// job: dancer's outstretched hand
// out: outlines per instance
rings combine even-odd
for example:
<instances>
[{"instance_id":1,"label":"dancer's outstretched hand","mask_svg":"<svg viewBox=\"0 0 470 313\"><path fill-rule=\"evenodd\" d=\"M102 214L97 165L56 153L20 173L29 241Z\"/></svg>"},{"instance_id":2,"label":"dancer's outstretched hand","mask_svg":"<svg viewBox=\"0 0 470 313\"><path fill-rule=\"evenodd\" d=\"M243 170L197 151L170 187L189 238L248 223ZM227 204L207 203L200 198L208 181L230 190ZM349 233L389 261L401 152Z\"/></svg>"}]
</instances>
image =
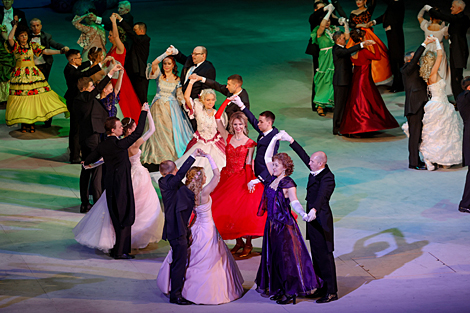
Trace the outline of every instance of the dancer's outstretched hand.
<instances>
[{"instance_id":1,"label":"dancer's outstretched hand","mask_svg":"<svg viewBox=\"0 0 470 313\"><path fill-rule=\"evenodd\" d=\"M279 132L280 136L280 140L284 141L293 142L293 139L288 133L283 130L282 130Z\"/></svg>"},{"instance_id":2,"label":"dancer's outstretched hand","mask_svg":"<svg viewBox=\"0 0 470 313\"><path fill-rule=\"evenodd\" d=\"M149 107L148 102L145 102L142 106L141 110L143 111L147 111L148 112L149 111Z\"/></svg>"},{"instance_id":3,"label":"dancer's outstretched hand","mask_svg":"<svg viewBox=\"0 0 470 313\"><path fill-rule=\"evenodd\" d=\"M238 95L234 96L227 98L232 101L231 102L235 104L241 109L242 109L246 106L244 104Z\"/></svg>"},{"instance_id":4,"label":"dancer's outstretched hand","mask_svg":"<svg viewBox=\"0 0 470 313\"><path fill-rule=\"evenodd\" d=\"M432 9L432 6L428 5L425 5L424 8L427 12L428 11Z\"/></svg>"},{"instance_id":5,"label":"dancer's outstretched hand","mask_svg":"<svg viewBox=\"0 0 470 313\"><path fill-rule=\"evenodd\" d=\"M307 222L310 222L316 219L316 210L312 209L308 214L305 214L307 215L303 217L303 220Z\"/></svg>"},{"instance_id":6,"label":"dancer's outstretched hand","mask_svg":"<svg viewBox=\"0 0 470 313\"><path fill-rule=\"evenodd\" d=\"M247 186L250 193L254 192L256 184L261 182L260 181L259 179L254 179L249 182L248 182Z\"/></svg>"}]
</instances>

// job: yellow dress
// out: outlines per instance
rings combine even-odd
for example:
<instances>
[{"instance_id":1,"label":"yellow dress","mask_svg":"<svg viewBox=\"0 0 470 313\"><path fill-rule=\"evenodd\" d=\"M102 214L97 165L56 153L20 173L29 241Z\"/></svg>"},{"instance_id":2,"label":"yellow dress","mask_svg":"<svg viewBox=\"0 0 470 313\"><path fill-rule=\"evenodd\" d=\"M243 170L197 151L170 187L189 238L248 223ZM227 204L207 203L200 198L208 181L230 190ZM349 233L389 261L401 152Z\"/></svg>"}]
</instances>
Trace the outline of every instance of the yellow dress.
<instances>
[{"instance_id":1,"label":"yellow dress","mask_svg":"<svg viewBox=\"0 0 470 313\"><path fill-rule=\"evenodd\" d=\"M29 48L22 48L16 41L12 49L5 41L5 48L14 55L16 64L11 74L10 87L5 116L6 124L9 125L20 123L32 124L39 121L45 121L52 117L61 113L67 112L67 107L60 99L59 95L52 91L42 72L34 64L34 55L40 56L45 48L35 43L29 43Z\"/></svg>"}]
</instances>

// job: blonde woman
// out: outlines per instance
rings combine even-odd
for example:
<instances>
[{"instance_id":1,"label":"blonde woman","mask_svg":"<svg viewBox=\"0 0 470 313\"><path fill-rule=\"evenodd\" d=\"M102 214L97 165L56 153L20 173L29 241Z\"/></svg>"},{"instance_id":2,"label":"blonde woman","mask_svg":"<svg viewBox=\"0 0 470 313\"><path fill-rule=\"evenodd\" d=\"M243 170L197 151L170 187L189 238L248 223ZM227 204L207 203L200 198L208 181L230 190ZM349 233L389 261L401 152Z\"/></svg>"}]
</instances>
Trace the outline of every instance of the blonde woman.
<instances>
[{"instance_id":1,"label":"blonde woman","mask_svg":"<svg viewBox=\"0 0 470 313\"><path fill-rule=\"evenodd\" d=\"M420 58L420 76L424 79L428 86L428 90L432 97L426 104L424 108L425 113L423 118L422 141L420 147L421 152L428 170L434 170L438 164L446 168L462 162L462 138L463 124L461 118L455 110L453 105L448 101L446 93L446 84L443 78L439 74L439 70L443 55L442 49L439 41L435 39L436 47L436 52L428 51Z\"/></svg>"}]
</instances>

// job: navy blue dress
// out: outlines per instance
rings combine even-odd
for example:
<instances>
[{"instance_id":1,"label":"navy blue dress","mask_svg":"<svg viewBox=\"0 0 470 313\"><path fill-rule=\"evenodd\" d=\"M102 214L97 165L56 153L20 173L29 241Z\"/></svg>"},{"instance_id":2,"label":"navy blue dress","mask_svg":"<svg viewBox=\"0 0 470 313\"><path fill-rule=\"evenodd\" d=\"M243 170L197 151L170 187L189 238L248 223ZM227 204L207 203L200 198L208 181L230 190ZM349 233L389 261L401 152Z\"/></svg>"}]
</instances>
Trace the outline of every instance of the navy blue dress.
<instances>
[{"instance_id":1,"label":"navy blue dress","mask_svg":"<svg viewBox=\"0 0 470 313\"><path fill-rule=\"evenodd\" d=\"M283 190L296 186L295 182L290 177L286 177L281 180L276 191L269 187L269 186L276 177L271 177L265 181L265 187L259 210L258 215L263 215L267 210L267 218L264 233L261 260L256 279L257 291L266 295L275 295L280 293L288 295L306 295L311 294L318 288L322 286L322 282L319 277L315 274L310 256L296 221L291 213L290 206L290 199L284 197Z\"/></svg>"}]
</instances>

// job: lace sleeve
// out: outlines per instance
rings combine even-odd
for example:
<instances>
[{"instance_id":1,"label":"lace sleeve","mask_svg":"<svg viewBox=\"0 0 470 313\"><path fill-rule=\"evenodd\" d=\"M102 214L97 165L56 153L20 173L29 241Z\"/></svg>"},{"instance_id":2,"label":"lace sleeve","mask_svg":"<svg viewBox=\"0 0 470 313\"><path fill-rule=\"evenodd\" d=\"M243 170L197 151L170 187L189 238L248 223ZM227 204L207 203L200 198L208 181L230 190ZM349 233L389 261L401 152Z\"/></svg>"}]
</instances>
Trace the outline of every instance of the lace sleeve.
<instances>
[{"instance_id":1,"label":"lace sleeve","mask_svg":"<svg viewBox=\"0 0 470 313\"><path fill-rule=\"evenodd\" d=\"M157 79L159 78L161 74L160 67L158 66L156 71L152 74L152 64L148 62L146 72L146 76L148 80L153 79Z\"/></svg>"},{"instance_id":2,"label":"lace sleeve","mask_svg":"<svg viewBox=\"0 0 470 313\"><path fill-rule=\"evenodd\" d=\"M184 95L183 95L181 83L179 82L177 86L176 87L176 97L177 99L179 104L181 105L185 104Z\"/></svg>"},{"instance_id":3,"label":"lace sleeve","mask_svg":"<svg viewBox=\"0 0 470 313\"><path fill-rule=\"evenodd\" d=\"M198 100L200 99L193 99L191 98L192 105L194 110L194 115L197 116L201 114L203 109L203 104Z\"/></svg>"},{"instance_id":4,"label":"lace sleeve","mask_svg":"<svg viewBox=\"0 0 470 313\"><path fill-rule=\"evenodd\" d=\"M73 26L82 32L87 33L92 31L93 29L92 27L84 25L80 23L83 18L77 15L76 15L72 21Z\"/></svg>"}]
</instances>

